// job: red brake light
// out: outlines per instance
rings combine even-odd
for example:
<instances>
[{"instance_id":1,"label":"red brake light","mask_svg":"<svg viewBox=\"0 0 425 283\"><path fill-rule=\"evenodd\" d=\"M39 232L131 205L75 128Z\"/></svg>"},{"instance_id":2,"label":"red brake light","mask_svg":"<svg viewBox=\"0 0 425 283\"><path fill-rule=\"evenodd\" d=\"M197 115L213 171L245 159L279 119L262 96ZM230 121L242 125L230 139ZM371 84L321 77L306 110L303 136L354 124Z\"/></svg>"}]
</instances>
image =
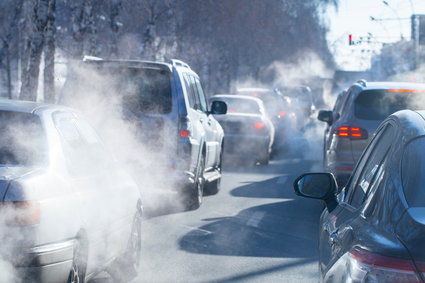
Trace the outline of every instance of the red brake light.
<instances>
[{"instance_id":1,"label":"red brake light","mask_svg":"<svg viewBox=\"0 0 425 283\"><path fill-rule=\"evenodd\" d=\"M370 252L366 250L360 248L356 248L352 250L351 249L350 253L353 258L363 263L374 266L394 269L408 271L414 271L415 269L413 262L411 260L389 257Z\"/></svg>"},{"instance_id":2,"label":"red brake light","mask_svg":"<svg viewBox=\"0 0 425 283\"><path fill-rule=\"evenodd\" d=\"M184 129L180 130L180 137L188 137L190 133L188 130L182 130Z\"/></svg>"},{"instance_id":3,"label":"red brake light","mask_svg":"<svg viewBox=\"0 0 425 283\"><path fill-rule=\"evenodd\" d=\"M285 111L280 111L279 113L280 117L283 117L285 115Z\"/></svg>"},{"instance_id":4,"label":"red brake light","mask_svg":"<svg viewBox=\"0 0 425 283\"><path fill-rule=\"evenodd\" d=\"M403 92L418 93L424 93L425 91L425 90L421 90L407 89L388 89L389 92Z\"/></svg>"},{"instance_id":5,"label":"red brake light","mask_svg":"<svg viewBox=\"0 0 425 283\"><path fill-rule=\"evenodd\" d=\"M235 113L237 111L233 110L229 109L231 110L229 110L228 108L227 113Z\"/></svg>"},{"instance_id":6,"label":"red brake light","mask_svg":"<svg viewBox=\"0 0 425 283\"><path fill-rule=\"evenodd\" d=\"M255 123L254 127L257 129L261 129L265 126L264 123Z\"/></svg>"},{"instance_id":7,"label":"red brake light","mask_svg":"<svg viewBox=\"0 0 425 283\"><path fill-rule=\"evenodd\" d=\"M347 137L357 139L367 139L367 131L361 128L357 127L354 127L342 126L337 129L336 134L341 137Z\"/></svg>"}]
</instances>

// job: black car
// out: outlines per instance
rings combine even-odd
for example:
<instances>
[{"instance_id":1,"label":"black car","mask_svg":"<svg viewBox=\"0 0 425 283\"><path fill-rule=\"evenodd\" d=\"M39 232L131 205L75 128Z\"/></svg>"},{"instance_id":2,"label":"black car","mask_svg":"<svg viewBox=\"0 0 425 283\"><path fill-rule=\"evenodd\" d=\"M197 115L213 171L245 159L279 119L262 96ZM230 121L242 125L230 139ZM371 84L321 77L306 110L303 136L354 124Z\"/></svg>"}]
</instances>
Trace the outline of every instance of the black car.
<instances>
[{"instance_id":1,"label":"black car","mask_svg":"<svg viewBox=\"0 0 425 283\"><path fill-rule=\"evenodd\" d=\"M226 105L222 102L213 103L209 106L198 75L186 63L173 59L170 63L135 60L109 60L93 57L87 57L71 71L76 75L70 76L64 87L61 102L81 109L87 113L98 113L93 109L103 101L109 111L101 111L106 121L101 121L109 131L119 139L113 124L108 126L108 118L118 107L127 123L134 126L139 143L131 150L129 158L138 159L134 162L144 165L134 174L152 177L156 174L160 175L158 182L152 186L157 192L159 187L164 187L163 191L170 190L177 194L183 206L189 209L195 209L201 204L203 193L214 194L219 190L221 175L221 165L223 130L212 114L226 114ZM139 157L137 153L141 147L143 152Z\"/></svg>"},{"instance_id":2,"label":"black car","mask_svg":"<svg viewBox=\"0 0 425 283\"><path fill-rule=\"evenodd\" d=\"M378 128L375 135L363 153L346 186L336 196L337 184L331 173L309 173L298 177L294 184L296 194L306 197L324 200L327 208L322 213L320 222L319 265L321 282L425 282L425 192L425 111L402 110L388 117Z\"/></svg>"}]
</instances>

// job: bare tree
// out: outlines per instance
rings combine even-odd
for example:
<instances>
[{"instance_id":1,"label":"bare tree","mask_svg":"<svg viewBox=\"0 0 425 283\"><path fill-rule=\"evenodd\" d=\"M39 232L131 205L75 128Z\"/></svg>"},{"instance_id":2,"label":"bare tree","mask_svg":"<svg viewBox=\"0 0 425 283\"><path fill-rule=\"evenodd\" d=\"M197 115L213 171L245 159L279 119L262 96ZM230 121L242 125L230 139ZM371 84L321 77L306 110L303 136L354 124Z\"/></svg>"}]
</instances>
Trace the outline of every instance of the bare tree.
<instances>
[{"instance_id":1,"label":"bare tree","mask_svg":"<svg viewBox=\"0 0 425 283\"><path fill-rule=\"evenodd\" d=\"M44 101L52 103L55 101L55 87L54 83L55 73L55 53L56 43L55 45L56 37L55 39L56 31L55 20L56 4L56 0L50 0L48 4L48 15L46 28L45 33L45 41L44 58L45 62L44 71Z\"/></svg>"},{"instance_id":2,"label":"bare tree","mask_svg":"<svg viewBox=\"0 0 425 283\"><path fill-rule=\"evenodd\" d=\"M28 54L28 60L25 65L22 66L23 70L22 82L20 94L20 99L27 100L31 100L35 101L37 99L38 83L41 57L44 45L44 33L47 26L49 15L49 4L50 0L33 0L33 10L30 17L30 21L31 31L28 40L29 47Z\"/></svg>"}]
</instances>

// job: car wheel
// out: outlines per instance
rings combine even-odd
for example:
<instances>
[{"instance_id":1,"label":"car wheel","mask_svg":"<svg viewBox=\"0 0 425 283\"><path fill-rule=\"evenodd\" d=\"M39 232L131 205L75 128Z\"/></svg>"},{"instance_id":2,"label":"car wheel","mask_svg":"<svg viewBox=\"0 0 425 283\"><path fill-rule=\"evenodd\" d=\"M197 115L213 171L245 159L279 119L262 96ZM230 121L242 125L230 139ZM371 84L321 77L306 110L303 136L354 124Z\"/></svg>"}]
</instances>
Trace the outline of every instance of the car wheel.
<instances>
[{"instance_id":1,"label":"car wheel","mask_svg":"<svg viewBox=\"0 0 425 283\"><path fill-rule=\"evenodd\" d=\"M140 213L137 213L134 217L130 236L128 241L127 248L123 255L115 261L113 265L109 269L108 267L108 272L112 278L114 282L128 282L135 278L138 274L137 270L139 266L140 262L141 250L141 225L142 219Z\"/></svg>"},{"instance_id":2,"label":"car wheel","mask_svg":"<svg viewBox=\"0 0 425 283\"><path fill-rule=\"evenodd\" d=\"M83 246L80 241L77 241L75 245L74 246L74 255L72 264L70 272L68 278L67 283L84 283L85 281L86 263L87 256L86 258L86 252L83 251L85 250Z\"/></svg>"},{"instance_id":3,"label":"car wheel","mask_svg":"<svg viewBox=\"0 0 425 283\"><path fill-rule=\"evenodd\" d=\"M260 165L268 165L269 163L270 157L270 153L268 150L264 155L257 160Z\"/></svg>"},{"instance_id":4,"label":"car wheel","mask_svg":"<svg viewBox=\"0 0 425 283\"><path fill-rule=\"evenodd\" d=\"M220 174L220 178L217 179L209 183L205 184L205 195L214 195L218 193L220 189L221 185L221 176ZM220 160L219 164L217 168L217 171L221 174L222 170L222 153L220 156Z\"/></svg>"},{"instance_id":5,"label":"car wheel","mask_svg":"<svg viewBox=\"0 0 425 283\"><path fill-rule=\"evenodd\" d=\"M194 210L200 207L202 200L204 188L204 184L205 182L204 177L205 159L204 155L202 155L195 182L194 187L194 188L189 194L188 200L188 204L187 206L189 210Z\"/></svg>"}]
</instances>

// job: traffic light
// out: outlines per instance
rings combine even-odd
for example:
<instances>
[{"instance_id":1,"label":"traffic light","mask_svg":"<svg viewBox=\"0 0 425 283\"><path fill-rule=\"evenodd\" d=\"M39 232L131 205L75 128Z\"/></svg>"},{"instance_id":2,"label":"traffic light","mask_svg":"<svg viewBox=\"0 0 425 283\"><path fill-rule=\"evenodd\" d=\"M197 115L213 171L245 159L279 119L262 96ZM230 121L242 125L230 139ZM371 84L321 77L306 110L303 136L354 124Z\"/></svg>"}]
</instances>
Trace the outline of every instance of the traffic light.
<instances>
[{"instance_id":1,"label":"traffic light","mask_svg":"<svg viewBox=\"0 0 425 283\"><path fill-rule=\"evenodd\" d=\"M349 34L348 37L349 45L351 45L349 46L354 45L354 43L352 39L352 34Z\"/></svg>"}]
</instances>

